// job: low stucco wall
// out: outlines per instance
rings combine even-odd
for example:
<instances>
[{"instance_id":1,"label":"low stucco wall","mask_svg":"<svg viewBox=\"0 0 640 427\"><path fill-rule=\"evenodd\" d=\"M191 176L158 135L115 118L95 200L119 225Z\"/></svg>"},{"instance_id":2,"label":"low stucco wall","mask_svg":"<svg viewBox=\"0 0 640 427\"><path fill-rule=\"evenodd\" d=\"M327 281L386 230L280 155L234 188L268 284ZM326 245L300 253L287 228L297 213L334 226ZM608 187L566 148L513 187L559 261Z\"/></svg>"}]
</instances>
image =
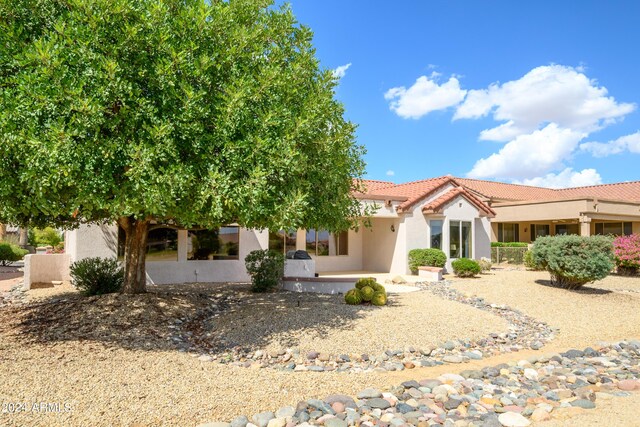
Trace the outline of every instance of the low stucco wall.
<instances>
[{"instance_id":1,"label":"low stucco wall","mask_svg":"<svg viewBox=\"0 0 640 427\"><path fill-rule=\"evenodd\" d=\"M69 269L70 265L70 256L67 254L31 254L24 257L24 287L29 290L32 284L41 283L50 283L54 281L70 281Z\"/></svg>"},{"instance_id":2,"label":"low stucco wall","mask_svg":"<svg viewBox=\"0 0 640 427\"><path fill-rule=\"evenodd\" d=\"M284 266L284 277L315 277L315 260L287 259Z\"/></svg>"}]
</instances>

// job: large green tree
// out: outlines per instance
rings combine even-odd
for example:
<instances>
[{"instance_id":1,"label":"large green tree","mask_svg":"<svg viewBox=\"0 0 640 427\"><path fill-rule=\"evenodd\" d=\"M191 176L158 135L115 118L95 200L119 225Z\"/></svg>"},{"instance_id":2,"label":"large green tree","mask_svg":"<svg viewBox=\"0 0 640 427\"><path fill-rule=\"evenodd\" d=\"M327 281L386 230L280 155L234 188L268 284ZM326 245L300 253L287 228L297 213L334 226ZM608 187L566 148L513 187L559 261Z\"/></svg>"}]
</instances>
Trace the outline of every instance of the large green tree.
<instances>
[{"instance_id":1,"label":"large green tree","mask_svg":"<svg viewBox=\"0 0 640 427\"><path fill-rule=\"evenodd\" d=\"M333 98L337 82L330 71L321 69L311 43L312 31L298 23L288 7L278 8L265 0L0 0L0 220L18 224L72 226L85 222L116 222L126 231L124 292L136 293L145 291L145 259L147 232L152 221L211 227L234 222L250 228L314 227L338 230L352 226L360 207L352 195L364 170L363 149L354 142L354 125L343 118L343 107Z\"/></svg>"}]
</instances>

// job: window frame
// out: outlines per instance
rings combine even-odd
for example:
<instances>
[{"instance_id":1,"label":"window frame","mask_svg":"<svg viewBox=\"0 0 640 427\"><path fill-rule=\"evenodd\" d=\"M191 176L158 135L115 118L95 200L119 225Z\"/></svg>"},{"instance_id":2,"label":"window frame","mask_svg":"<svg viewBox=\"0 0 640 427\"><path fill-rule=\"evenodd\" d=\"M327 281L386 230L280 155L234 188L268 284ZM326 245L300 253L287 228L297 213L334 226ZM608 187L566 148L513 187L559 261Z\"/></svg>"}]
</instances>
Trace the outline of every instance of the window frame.
<instances>
[{"instance_id":1,"label":"window frame","mask_svg":"<svg viewBox=\"0 0 640 427\"><path fill-rule=\"evenodd\" d=\"M448 257L451 259L455 259L466 258L473 259L474 253L473 242L474 226L473 221L459 220L449 220L449 225L448 229L449 233L449 246ZM463 256L462 249L464 245L463 242L463 224L468 224L469 228L469 237L468 242L469 248L469 252L467 256ZM451 226L457 224L458 232L458 247L456 250L456 256L452 255L451 245L452 239Z\"/></svg>"},{"instance_id":2,"label":"window frame","mask_svg":"<svg viewBox=\"0 0 640 427\"><path fill-rule=\"evenodd\" d=\"M444 228L445 220L443 219L433 219L429 220L429 242L430 248L434 248L442 250L444 233ZM434 237L433 231L434 229L433 223L437 222L441 223L440 224L440 233L439 246L434 246L433 244L435 235Z\"/></svg>"},{"instance_id":3,"label":"window frame","mask_svg":"<svg viewBox=\"0 0 640 427\"><path fill-rule=\"evenodd\" d=\"M318 257L340 257L349 256L349 230L342 231L337 233L333 233L326 230L306 229L305 232L305 248L310 255ZM318 252L319 242L322 240L318 237L325 234L323 233L328 233L328 239L327 254L319 254ZM335 254L331 256L329 249L332 238L334 240L334 244L336 248ZM310 232L314 232L314 241L310 242L308 236ZM346 243L346 253L342 253L342 243ZM340 238L344 233L345 239ZM310 250L310 243L313 248L313 250Z\"/></svg>"},{"instance_id":4,"label":"window frame","mask_svg":"<svg viewBox=\"0 0 640 427\"><path fill-rule=\"evenodd\" d=\"M187 242L186 240L187 247L186 262L197 261L240 261L240 227L237 225L223 225L215 229L199 228L193 228L187 229ZM198 259L190 258L189 255L190 233L194 232L203 231L208 231L210 232L223 229L224 228L234 228L238 231L236 232L238 241L237 244L237 255L220 255L219 253L215 254L208 254L207 257L212 256L212 259ZM220 232L218 235L218 239L220 242Z\"/></svg>"}]
</instances>

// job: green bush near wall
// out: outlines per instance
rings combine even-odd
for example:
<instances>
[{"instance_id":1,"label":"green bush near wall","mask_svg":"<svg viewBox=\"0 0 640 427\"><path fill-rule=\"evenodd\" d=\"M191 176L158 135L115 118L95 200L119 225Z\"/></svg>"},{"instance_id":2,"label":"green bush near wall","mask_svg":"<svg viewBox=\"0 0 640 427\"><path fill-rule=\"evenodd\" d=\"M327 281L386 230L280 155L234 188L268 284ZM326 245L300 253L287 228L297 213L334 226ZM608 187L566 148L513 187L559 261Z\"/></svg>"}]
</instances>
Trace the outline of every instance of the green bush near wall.
<instances>
[{"instance_id":1,"label":"green bush near wall","mask_svg":"<svg viewBox=\"0 0 640 427\"><path fill-rule=\"evenodd\" d=\"M447 258L445 253L441 249L433 248L426 249L414 249L408 252L408 264L412 274L417 274L419 266L424 266L438 267L442 268L446 264Z\"/></svg>"},{"instance_id":2,"label":"green bush near wall","mask_svg":"<svg viewBox=\"0 0 640 427\"><path fill-rule=\"evenodd\" d=\"M461 277L473 277L481 272L481 268L480 264L476 261L471 259L465 258L460 258L451 262L451 264L455 275Z\"/></svg>"},{"instance_id":3,"label":"green bush near wall","mask_svg":"<svg viewBox=\"0 0 640 427\"><path fill-rule=\"evenodd\" d=\"M491 262L498 264L502 263L517 264L523 264L525 260L525 255L528 250L528 247L502 247L491 247Z\"/></svg>"},{"instance_id":4,"label":"green bush near wall","mask_svg":"<svg viewBox=\"0 0 640 427\"><path fill-rule=\"evenodd\" d=\"M14 244L6 242L0 242L0 265L4 266L11 263L21 260L29 252L26 250L21 248Z\"/></svg>"}]
</instances>

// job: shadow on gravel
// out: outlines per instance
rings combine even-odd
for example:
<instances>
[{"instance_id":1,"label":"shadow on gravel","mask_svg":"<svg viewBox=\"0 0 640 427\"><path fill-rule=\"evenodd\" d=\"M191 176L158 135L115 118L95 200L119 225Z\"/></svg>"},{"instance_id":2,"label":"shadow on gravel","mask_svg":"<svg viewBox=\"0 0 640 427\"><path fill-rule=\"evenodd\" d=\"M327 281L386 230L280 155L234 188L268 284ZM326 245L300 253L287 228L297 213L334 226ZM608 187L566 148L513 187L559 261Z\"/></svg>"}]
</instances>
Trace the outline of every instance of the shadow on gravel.
<instances>
[{"instance_id":1,"label":"shadow on gravel","mask_svg":"<svg viewBox=\"0 0 640 427\"><path fill-rule=\"evenodd\" d=\"M318 337L327 337L335 330L348 329L371 310L380 310L379 306L346 306L342 295L301 294L283 291L264 294L252 294L246 284L186 284L185 285L149 286L148 293L136 296L116 294L85 297L76 292L61 293L23 305L8 306L0 310L0 339L9 338L26 344L87 341L125 349L212 352L224 352L233 348L252 349L264 348L276 336L283 345L294 347L300 334L311 333ZM395 297L390 297L388 306L396 307Z\"/></svg>"},{"instance_id":2,"label":"shadow on gravel","mask_svg":"<svg viewBox=\"0 0 640 427\"><path fill-rule=\"evenodd\" d=\"M583 286L581 289L571 290L563 288L554 284L549 280L543 280L539 279L534 282L540 285L558 289L566 290L568 292L572 292L582 294L587 294L602 295L609 294L613 293L613 291L605 289L591 287L589 286Z\"/></svg>"}]
</instances>

